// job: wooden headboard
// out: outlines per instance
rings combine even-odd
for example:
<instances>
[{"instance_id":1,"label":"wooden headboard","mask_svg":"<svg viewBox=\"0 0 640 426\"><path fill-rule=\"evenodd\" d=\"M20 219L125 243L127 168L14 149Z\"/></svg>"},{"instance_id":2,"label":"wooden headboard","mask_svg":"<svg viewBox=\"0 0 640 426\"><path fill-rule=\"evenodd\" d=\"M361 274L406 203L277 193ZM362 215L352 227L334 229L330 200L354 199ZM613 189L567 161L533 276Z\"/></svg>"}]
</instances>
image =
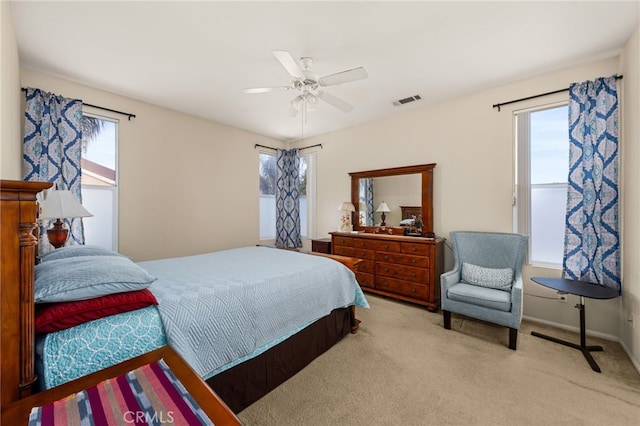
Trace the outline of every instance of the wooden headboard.
<instances>
[{"instance_id":1,"label":"wooden headboard","mask_svg":"<svg viewBox=\"0 0 640 426\"><path fill-rule=\"evenodd\" d=\"M34 271L35 259L38 252L37 225L36 219L38 210L36 199L37 193L52 186L52 183L0 180L1 193L0 216L1 225L0 274L0 377L0 410L10 403L31 394L33 385L37 378L34 371Z\"/></svg>"},{"instance_id":2,"label":"wooden headboard","mask_svg":"<svg viewBox=\"0 0 640 426\"><path fill-rule=\"evenodd\" d=\"M415 215L416 219L422 215L422 207L420 206L400 206L401 210L402 218L402 220L407 219L412 219Z\"/></svg>"}]
</instances>

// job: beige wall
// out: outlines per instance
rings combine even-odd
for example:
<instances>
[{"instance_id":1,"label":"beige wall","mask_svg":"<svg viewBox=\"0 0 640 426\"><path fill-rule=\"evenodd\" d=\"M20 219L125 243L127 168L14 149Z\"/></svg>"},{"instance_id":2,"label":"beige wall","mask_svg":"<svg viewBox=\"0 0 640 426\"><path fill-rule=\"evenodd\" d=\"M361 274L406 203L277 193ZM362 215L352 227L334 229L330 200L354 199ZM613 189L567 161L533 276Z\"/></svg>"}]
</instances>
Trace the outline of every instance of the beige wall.
<instances>
[{"instance_id":1,"label":"beige wall","mask_svg":"<svg viewBox=\"0 0 640 426\"><path fill-rule=\"evenodd\" d=\"M11 6L9 2L0 1L0 55L1 59L0 64L0 136L2 143L0 143L0 179L21 179L21 145L20 118L22 114L20 101L21 97L20 86L19 60L11 13Z\"/></svg>"},{"instance_id":2,"label":"beige wall","mask_svg":"<svg viewBox=\"0 0 640 426\"><path fill-rule=\"evenodd\" d=\"M620 322L620 336L627 351L632 354L636 366L640 371L640 213L640 173L638 165L640 164L640 26L626 45L621 58L621 69L623 74L622 121L622 190L623 207L622 211L623 225L623 281L622 308ZM631 314L635 314L635 328L631 327L629 320Z\"/></svg>"},{"instance_id":3,"label":"beige wall","mask_svg":"<svg viewBox=\"0 0 640 426\"><path fill-rule=\"evenodd\" d=\"M162 108L22 68L21 85L35 87L68 97L83 99L87 103L136 114L129 122L126 117L88 108L86 110L119 119L118 170L119 174L119 251L138 261L191 254L257 244L258 240L258 150L253 148L256 143L269 146L278 146L278 141L252 133Z\"/></svg>"}]
</instances>

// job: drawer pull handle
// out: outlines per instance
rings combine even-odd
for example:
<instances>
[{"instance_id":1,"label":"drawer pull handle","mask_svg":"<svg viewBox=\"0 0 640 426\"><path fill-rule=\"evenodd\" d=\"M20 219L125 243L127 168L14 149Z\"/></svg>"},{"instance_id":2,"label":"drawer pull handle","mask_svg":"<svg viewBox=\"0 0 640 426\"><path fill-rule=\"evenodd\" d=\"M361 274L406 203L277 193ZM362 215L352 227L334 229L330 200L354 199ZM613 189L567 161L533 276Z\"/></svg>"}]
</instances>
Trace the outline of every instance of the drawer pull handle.
<instances>
[{"instance_id":1,"label":"drawer pull handle","mask_svg":"<svg viewBox=\"0 0 640 426\"><path fill-rule=\"evenodd\" d=\"M384 257L385 260L388 260L389 258L386 254Z\"/></svg>"},{"instance_id":2,"label":"drawer pull handle","mask_svg":"<svg viewBox=\"0 0 640 426\"><path fill-rule=\"evenodd\" d=\"M415 293L416 291L416 289L414 288L412 288L412 292Z\"/></svg>"},{"instance_id":3,"label":"drawer pull handle","mask_svg":"<svg viewBox=\"0 0 640 426\"><path fill-rule=\"evenodd\" d=\"M416 277L416 273L414 273L416 272L412 273L412 277Z\"/></svg>"},{"instance_id":4,"label":"drawer pull handle","mask_svg":"<svg viewBox=\"0 0 640 426\"><path fill-rule=\"evenodd\" d=\"M415 247L411 250L414 252L417 250Z\"/></svg>"},{"instance_id":5,"label":"drawer pull handle","mask_svg":"<svg viewBox=\"0 0 640 426\"><path fill-rule=\"evenodd\" d=\"M389 247L386 243L384 247L387 248Z\"/></svg>"},{"instance_id":6,"label":"drawer pull handle","mask_svg":"<svg viewBox=\"0 0 640 426\"><path fill-rule=\"evenodd\" d=\"M411 263L415 263L414 264L417 262L415 261L417 260L413 259L412 258Z\"/></svg>"},{"instance_id":7,"label":"drawer pull handle","mask_svg":"<svg viewBox=\"0 0 640 426\"><path fill-rule=\"evenodd\" d=\"M390 270L387 268L385 268L385 272L388 272Z\"/></svg>"}]
</instances>

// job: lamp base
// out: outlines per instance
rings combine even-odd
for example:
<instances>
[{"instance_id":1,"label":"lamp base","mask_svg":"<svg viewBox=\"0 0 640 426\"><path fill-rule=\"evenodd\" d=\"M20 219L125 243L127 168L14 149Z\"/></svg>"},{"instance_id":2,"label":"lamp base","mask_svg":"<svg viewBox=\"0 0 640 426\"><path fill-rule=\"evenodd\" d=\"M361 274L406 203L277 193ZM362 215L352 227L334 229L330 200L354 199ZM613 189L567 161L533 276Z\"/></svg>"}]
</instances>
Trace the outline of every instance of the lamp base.
<instances>
[{"instance_id":1,"label":"lamp base","mask_svg":"<svg viewBox=\"0 0 640 426\"><path fill-rule=\"evenodd\" d=\"M59 219L57 219L52 228L48 229L47 233L50 244L56 248L56 249L65 246L68 236L68 229L64 228L64 223Z\"/></svg>"}]
</instances>

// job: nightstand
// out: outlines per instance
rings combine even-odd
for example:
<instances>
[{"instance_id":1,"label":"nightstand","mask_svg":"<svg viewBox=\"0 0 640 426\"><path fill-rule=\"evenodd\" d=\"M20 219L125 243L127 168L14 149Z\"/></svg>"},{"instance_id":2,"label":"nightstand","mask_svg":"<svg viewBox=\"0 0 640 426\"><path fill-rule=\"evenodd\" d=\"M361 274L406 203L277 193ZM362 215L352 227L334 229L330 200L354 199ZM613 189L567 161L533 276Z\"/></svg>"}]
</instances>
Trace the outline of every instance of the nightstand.
<instances>
[{"instance_id":1,"label":"nightstand","mask_svg":"<svg viewBox=\"0 0 640 426\"><path fill-rule=\"evenodd\" d=\"M331 239L329 238L325 238L323 239L313 239L312 242L312 252L316 252L320 253L331 254Z\"/></svg>"}]
</instances>

